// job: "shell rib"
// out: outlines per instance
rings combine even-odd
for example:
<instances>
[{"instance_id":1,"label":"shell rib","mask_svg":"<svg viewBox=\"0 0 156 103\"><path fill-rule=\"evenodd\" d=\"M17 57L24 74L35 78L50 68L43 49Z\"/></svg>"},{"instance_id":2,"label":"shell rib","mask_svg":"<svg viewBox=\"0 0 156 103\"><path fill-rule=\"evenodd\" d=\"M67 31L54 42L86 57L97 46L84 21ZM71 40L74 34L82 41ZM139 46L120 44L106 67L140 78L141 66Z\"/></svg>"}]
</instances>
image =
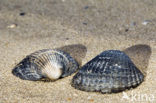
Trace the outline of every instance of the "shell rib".
<instances>
[{"instance_id":1,"label":"shell rib","mask_svg":"<svg viewBox=\"0 0 156 103\"><path fill-rule=\"evenodd\" d=\"M43 49L45 50L40 50L33 53L29 55L25 58L17 65L15 67L12 71L13 75L17 76L18 77L25 80L39 80L45 78L52 79L50 80L55 80L59 78L68 76L75 72L78 68L78 63L68 54L62 51L58 50L48 49Z\"/></svg>"},{"instance_id":2,"label":"shell rib","mask_svg":"<svg viewBox=\"0 0 156 103\"><path fill-rule=\"evenodd\" d=\"M87 63L85 64L73 78L72 81L72 86L76 88L77 89L85 91L95 91L103 93L109 93L122 91L126 89L128 89L132 87L136 87L138 85L143 81L144 77L142 73L140 71L133 63L129 57L124 53L120 51L116 50L109 50L103 52Z\"/></svg>"}]
</instances>

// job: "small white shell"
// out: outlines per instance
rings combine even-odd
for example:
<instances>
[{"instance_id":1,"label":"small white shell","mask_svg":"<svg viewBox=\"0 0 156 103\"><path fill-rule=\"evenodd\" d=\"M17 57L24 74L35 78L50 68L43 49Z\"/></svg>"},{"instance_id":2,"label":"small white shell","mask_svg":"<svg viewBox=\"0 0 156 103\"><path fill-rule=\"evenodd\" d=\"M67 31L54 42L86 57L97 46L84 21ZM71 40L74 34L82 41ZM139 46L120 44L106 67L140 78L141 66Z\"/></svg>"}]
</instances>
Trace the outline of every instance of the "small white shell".
<instances>
[{"instance_id":1,"label":"small white shell","mask_svg":"<svg viewBox=\"0 0 156 103\"><path fill-rule=\"evenodd\" d=\"M58 50L48 49L43 49L45 50L40 50L33 53L29 55L25 58L13 69L12 73L16 76L22 79L27 80L39 80L43 78L48 78L52 80L56 80L56 79L70 75L75 72L78 68L78 63L68 54L62 51Z\"/></svg>"},{"instance_id":2,"label":"small white shell","mask_svg":"<svg viewBox=\"0 0 156 103\"><path fill-rule=\"evenodd\" d=\"M144 20L142 23L142 25L146 25L150 23L152 21L148 20Z\"/></svg>"}]
</instances>

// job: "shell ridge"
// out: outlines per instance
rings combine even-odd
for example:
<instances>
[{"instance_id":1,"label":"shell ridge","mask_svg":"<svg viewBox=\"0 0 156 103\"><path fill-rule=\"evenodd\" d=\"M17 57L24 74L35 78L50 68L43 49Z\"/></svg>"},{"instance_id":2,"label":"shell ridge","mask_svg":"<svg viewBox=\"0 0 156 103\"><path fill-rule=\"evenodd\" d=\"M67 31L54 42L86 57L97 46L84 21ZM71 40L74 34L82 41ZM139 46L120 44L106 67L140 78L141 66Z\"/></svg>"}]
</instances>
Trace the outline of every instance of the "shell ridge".
<instances>
[{"instance_id":1,"label":"shell ridge","mask_svg":"<svg viewBox=\"0 0 156 103\"><path fill-rule=\"evenodd\" d=\"M64 77L69 75L76 71L78 68L78 64L75 60L75 59L71 57L68 53L58 50L47 49L43 49L30 54L31 55L27 55L20 63L16 65L12 71L13 74L18 77L22 79L29 80L39 80L43 78L50 78L48 76L52 77L51 75L57 76L62 75L59 77ZM54 67L56 67L56 68L56 70L47 70ZM44 73L50 73L47 76ZM46 68L46 71L43 71L44 68ZM58 68L60 68L60 70L57 69ZM53 72L57 72L56 74Z\"/></svg>"},{"instance_id":2,"label":"shell ridge","mask_svg":"<svg viewBox=\"0 0 156 103\"><path fill-rule=\"evenodd\" d=\"M37 75L41 73L38 72L38 74L34 75L33 73L35 72L33 71L37 72L35 71L37 65L35 66L36 65L32 65L36 67L32 68L34 70L30 70L30 64L32 63L27 61L31 58L26 58L23 60L16 66L15 67L12 72L13 74L23 79L27 80L32 79L33 80L37 80L34 78L36 78L40 79L41 77L42 76ZM28 64L26 65L24 67L24 64Z\"/></svg>"},{"instance_id":3,"label":"shell ridge","mask_svg":"<svg viewBox=\"0 0 156 103\"><path fill-rule=\"evenodd\" d=\"M95 57L83 66L82 67L78 73L74 76L72 82L72 86L78 89L86 91L96 91L104 93L108 93L121 91L126 89L129 88L135 87L140 84L143 80L143 75L141 72L135 65L131 60L125 53L118 50L109 50L101 53Z\"/></svg>"}]
</instances>

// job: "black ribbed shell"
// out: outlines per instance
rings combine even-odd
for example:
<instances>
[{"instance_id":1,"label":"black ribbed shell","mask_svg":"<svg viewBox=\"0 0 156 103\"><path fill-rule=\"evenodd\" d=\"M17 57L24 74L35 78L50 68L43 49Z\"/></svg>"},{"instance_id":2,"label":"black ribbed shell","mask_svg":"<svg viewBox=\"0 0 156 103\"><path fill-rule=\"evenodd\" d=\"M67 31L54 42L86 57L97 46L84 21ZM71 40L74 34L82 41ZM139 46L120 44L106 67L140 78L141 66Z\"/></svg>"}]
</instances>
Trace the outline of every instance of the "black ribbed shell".
<instances>
[{"instance_id":1,"label":"black ribbed shell","mask_svg":"<svg viewBox=\"0 0 156 103\"><path fill-rule=\"evenodd\" d=\"M77 74L73 77L72 82L72 86L78 89L85 91L96 91L104 93L108 93L117 92L133 87L135 87L143 81L144 77L142 73L140 71L133 63L129 57L123 52L116 50L109 50L103 52L87 63L81 68Z\"/></svg>"},{"instance_id":2,"label":"black ribbed shell","mask_svg":"<svg viewBox=\"0 0 156 103\"><path fill-rule=\"evenodd\" d=\"M77 62L68 54L64 52L59 50L48 49L44 49L35 52L29 55L25 58L18 64L15 67L12 71L13 75L14 75L22 79L27 80L39 80L47 77L44 76L41 71L45 66L46 65L52 65L49 63L53 63L50 61L52 61L60 65L61 65L62 73L61 77L64 77L70 75L78 70L79 67Z\"/></svg>"}]
</instances>

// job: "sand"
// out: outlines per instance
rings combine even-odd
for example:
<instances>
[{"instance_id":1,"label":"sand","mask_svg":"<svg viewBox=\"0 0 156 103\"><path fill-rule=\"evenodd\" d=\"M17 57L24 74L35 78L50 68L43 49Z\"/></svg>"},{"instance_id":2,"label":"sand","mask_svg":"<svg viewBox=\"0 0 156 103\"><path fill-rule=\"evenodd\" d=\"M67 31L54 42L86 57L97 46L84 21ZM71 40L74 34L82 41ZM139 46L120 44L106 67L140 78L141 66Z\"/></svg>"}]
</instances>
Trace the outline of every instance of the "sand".
<instances>
[{"instance_id":1,"label":"sand","mask_svg":"<svg viewBox=\"0 0 156 103\"><path fill-rule=\"evenodd\" d=\"M144 0L75 0L12 0L1 0L0 3L0 103L66 103L136 103L156 103L156 28L156 1L152 0L148 1ZM46 49L48 48L59 48L68 52L79 62L80 66L82 66L98 54L105 50L113 49L122 50L128 54L139 69L145 74L145 81L135 89L127 90L123 92L110 94L103 94L92 92L86 92L74 89L70 84L74 74L65 78L52 82L46 82L36 81L38 82L22 80L14 76L11 72L15 65L21 61L25 56L35 51L42 49ZM20 13L25 13L25 15L20 15ZM144 22L146 19L148 23Z\"/></svg>"}]
</instances>

